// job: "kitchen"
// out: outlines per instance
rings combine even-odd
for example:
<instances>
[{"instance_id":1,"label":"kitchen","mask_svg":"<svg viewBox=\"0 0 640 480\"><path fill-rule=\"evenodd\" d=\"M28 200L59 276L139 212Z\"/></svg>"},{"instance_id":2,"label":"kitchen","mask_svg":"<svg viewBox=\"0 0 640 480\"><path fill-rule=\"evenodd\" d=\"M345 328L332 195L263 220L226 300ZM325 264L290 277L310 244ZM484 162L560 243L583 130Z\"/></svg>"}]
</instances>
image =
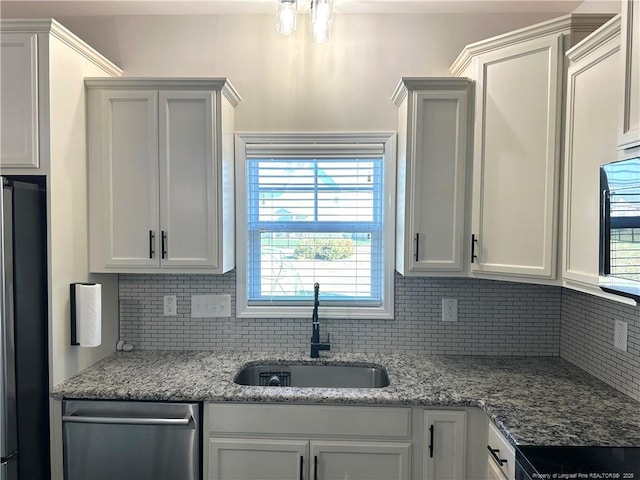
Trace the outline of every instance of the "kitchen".
<instances>
[{"instance_id":1,"label":"kitchen","mask_svg":"<svg viewBox=\"0 0 640 480\"><path fill-rule=\"evenodd\" d=\"M276 35L272 14L158 16L132 15L112 16L88 15L83 17L40 4L37 14L16 11L22 2L3 2L3 17L52 16L124 70L125 77L228 77L243 98L235 108L235 130L240 132L307 131L398 131L398 107L389 100L401 77L442 77L451 75L449 69L465 45L557 17L574 10L589 11L590 3L564 11L529 13L456 13L336 15L328 45L314 45L308 37L304 17L300 17L297 35L291 38ZM636 308L552 284L548 285L469 278L395 276L395 320L340 320L321 315L323 332L331 332L332 352L476 355L539 355L566 359L638 401L639 393L637 338L639 329ZM51 273L58 293L51 300L51 387L114 351L117 340L122 338L139 350L181 350L307 353L310 331L308 317L273 321L234 317L236 272L214 275L121 274L116 281L113 274L90 274L81 246L87 226L74 221L72 231L62 231L72 210L82 219L84 199L80 190L67 191L67 171L82 172L80 165L63 165L51 163L52 252L52 262L72 259L73 273L55 268ZM68 319L68 284L81 281L101 282L105 309L102 346L90 350L70 346ZM231 294L232 318L189 319L191 294ZM615 319L628 322L629 347L626 353L612 348ZM440 322L442 298L458 299L459 322ZM164 296L177 294L177 316L163 316ZM83 162L81 145L65 161ZM619 4L607 1L608 13L619 13ZM560 8L560 2L549 2L548 9ZM388 35L370 35L375 31L385 31Z\"/></svg>"}]
</instances>

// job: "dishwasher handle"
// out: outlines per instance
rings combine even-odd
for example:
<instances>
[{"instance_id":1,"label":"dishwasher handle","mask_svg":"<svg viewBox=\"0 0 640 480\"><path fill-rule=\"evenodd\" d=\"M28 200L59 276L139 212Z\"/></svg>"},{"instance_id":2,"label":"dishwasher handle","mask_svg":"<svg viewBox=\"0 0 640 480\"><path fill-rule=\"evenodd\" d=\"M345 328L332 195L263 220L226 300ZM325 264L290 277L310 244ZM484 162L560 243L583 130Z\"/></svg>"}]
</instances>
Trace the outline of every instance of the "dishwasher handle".
<instances>
[{"instance_id":1,"label":"dishwasher handle","mask_svg":"<svg viewBox=\"0 0 640 480\"><path fill-rule=\"evenodd\" d=\"M133 417L114 417L92 416L67 415L62 417L62 423L69 423L114 424L137 425L181 426L187 426L191 423L193 419L192 415L188 414L183 418L155 418Z\"/></svg>"}]
</instances>

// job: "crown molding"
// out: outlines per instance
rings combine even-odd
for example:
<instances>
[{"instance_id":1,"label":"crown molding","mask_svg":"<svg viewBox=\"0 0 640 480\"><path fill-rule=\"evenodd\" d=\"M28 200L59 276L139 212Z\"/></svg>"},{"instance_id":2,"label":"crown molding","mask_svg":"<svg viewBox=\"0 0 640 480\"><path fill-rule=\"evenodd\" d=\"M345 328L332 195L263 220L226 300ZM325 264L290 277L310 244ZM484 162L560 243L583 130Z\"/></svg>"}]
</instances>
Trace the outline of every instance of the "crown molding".
<instances>
[{"instance_id":1,"label":"crown molding","mask_svg":"<svg viewBox=\"0 0 640 480\"><path fill-rule=\"evenodd\" d=\"M396 106L399 106L406 97L409 91L418 90L457 90L471 88L475 81L465 77L402 77L395 89L391 99Z\"/></svg>"},{"instance_id":2,"label":"crown molding","mask_svg":"<svg viewBox=\"0 0 640 480\"><path fill-rule=\"evenodd\" d=\"M111 76L118 76L122 75L122 69L109 60L82 40L53 18L45 19L4 19L0 20L0 32L48 34L62 42L76 52L81 55Z\"/></svg>"},{"instance_id":3,"label":"crown molding","mask_svg":"<svg viewBox=\"0 0 640 480\"><path fill-rule=\"evenodd\" d=\"M469 65L474 57L501 48L548 35L562 33L562 34L591 32L612 18L613 14L569 14L551 20L540 23L467 45L462 51L450 67L450 72L456 76L460 75Z\"/></svg>"},{"instance_id":4,"label":"crown molding","mask_svg":"<svg viewBox=\"0 0 640 480\"><path fill-rule=\"evenodd\" d=\"M572 63L586 56L603 44L619 35L621 31L621 15L617 15L574 46L566 52L566 56Z\"/></svg>"},{"instance_id":5,"label":"crown molding","mask_svg":"<svg viewBox=\"0 0 640 480\"><path fill-rule=\"evenodd\" d=\"M201 77L203 78L185 77L122 77L118 78L85 78L85 86L90 89L97 88L124 89L177 89L200 90L211 90L220 91L230 102L234 107L241 101L241 97L231 83L224 77L215 78Z\"/></svg>"}]
</instances>

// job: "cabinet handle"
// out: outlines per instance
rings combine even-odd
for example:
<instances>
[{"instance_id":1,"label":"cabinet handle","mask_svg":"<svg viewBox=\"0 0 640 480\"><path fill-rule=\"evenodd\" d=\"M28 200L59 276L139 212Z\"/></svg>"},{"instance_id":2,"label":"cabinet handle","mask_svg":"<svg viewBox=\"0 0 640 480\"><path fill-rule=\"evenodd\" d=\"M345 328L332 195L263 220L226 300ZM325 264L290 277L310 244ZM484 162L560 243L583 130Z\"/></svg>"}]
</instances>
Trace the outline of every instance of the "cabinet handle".
<instances>
[{"instance_id":1,"label":"cabinet handle","mask_svg":"<svg viewBox=\"0 0 640 480\"><path fill-rule=\"evenodd\" d=\"M152 259L154 258L155 254L154 246L155 242L155 235L153 231L149 229L149 258Z\"/></svg>"},{"instance_id":2,"label":"cabinet handle","mask_svg":"<svg viewBox=\"0 0 640 480\"><path fill-rule=\"evenodd\" d=\"M314 456L314 480L318 480L318 458L317 456L318 455Z\"/></svg>"},{"instance_id":3,"label":"cabinet handle","mask_svg":"<svg viewBox=\"0 0 640 480\"><path fill-rule=\"evenodd\" d=\"M416 233L416 240L415 257L415 261L418 262L419 260L419 233Z\"/></svg>"},{"instance_id":4,"label":"cabinet handle","mask_svg":"<svg viewBox=\"0 0 640 480\"><path fill-rule=\"evenodd\" d=\"M507 461L507 459L501 459L498 454L500 450L498 449L494 449L489 445L486 446L494 459L498 464L498 465L502 467Z\"/></svg>"},{"instance_id":5,"label":"cabinet handle","mask_svg":"<svg viewBox=\"0 0 640 480\"><path fill-rule=\"evenodd\" d=\"M299 476L299 480L304 480L304 456L300 456L300 463Z\"/></svg>"},{"instance_id":6,"label":"cabinet handle","mask_svg":"<svg viewBox=\"0 0 640 480\"><path fill-rule=\"evenodd\" d=\"M163 230L161 233L161 241L162 259L166 259L167 255L167 248L166 250L167 244L167 232Z\"/></svg>"},{"instance_id":7,"label":"cabinet handle","mask_svg":"<svg viewBox=\"0 0 640 480\"><path fill-rule=\"evenodd\" d=\"M429 429L430 435L429 452L429 457L433 459L434 447L434 425L430 425Z\"/></svg>"},{"instance_id":8,"label":"cabinet handle","mask_svg":"<svg viewBox=\"0 0 640 480\"><path fill-rule=\"evenodd\" d=\"M477 244L478 240L475 234L472 234L471 249L471 263L475 263L473 262L478 258L476 254L475 253L475 248Z\"/></svg>"}]
</instances>

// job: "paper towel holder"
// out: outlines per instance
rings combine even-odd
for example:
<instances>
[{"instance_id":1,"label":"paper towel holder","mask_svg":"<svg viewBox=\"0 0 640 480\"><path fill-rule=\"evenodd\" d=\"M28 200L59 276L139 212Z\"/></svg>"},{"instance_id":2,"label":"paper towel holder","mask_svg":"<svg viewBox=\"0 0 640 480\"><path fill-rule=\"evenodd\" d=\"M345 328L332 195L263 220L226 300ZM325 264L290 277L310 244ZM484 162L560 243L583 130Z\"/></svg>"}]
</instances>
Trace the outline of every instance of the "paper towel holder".
<instances>
[{"instance_id":1,"label":"paper towel holder","mask_svg":"<svg viewBox=\"0 0 640 480\"><path fill-rule=\"evenodd\" d=\"M92 286L97 284L95 283L80 282L70 283L70 303L71 337L71 346L80 346L77 337L77 319L76 296L76 285L83 285Z\"/></svg>"}]
</instances>

